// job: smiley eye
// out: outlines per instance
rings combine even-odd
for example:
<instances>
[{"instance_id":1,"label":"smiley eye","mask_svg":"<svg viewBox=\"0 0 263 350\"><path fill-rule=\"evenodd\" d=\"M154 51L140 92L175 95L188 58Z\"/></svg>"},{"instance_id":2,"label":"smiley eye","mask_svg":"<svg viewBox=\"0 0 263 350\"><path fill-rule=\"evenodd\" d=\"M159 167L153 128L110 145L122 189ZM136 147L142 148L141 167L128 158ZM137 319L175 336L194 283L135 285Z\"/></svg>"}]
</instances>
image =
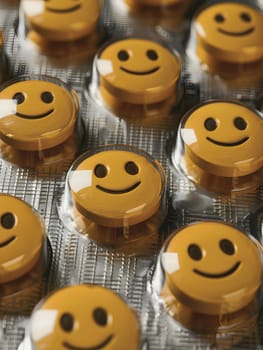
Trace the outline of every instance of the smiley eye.
<instances>
[{"instance_id":1,"label":"smiley eye","mask_svg":"<svg viewBox=\"0 0 263 350\"><path fill-rule=\"evenodd\" d=\"M41 98L44 103L52 103L54 99L53 95L49 92L44 92L41 94Z\"/></svg>"},{"instance_id":2,"label":"smiley eye","mask_svg":"<svg viewBox=\"0 0 263 350\"><path fill-rule=\"evenodd\" d=\"M191 244L190 246L189 244L188 251L188 255L194 260L198 261L202 259L202 251L200 247L199 246L195 244Z\"/></svg>"},{"instance_id":3,"label":"smiley eye","mask_svg":"<svg viewBox=\"0 0 263 350\"><path fill-rule=\"evenodd\" d=\"M210 117L206 119L204 123L205 128L209 131L214 131L217 127L217 123L215 119Z\"/></svg>"},{"instance_id":4,"label":"smiley eye","mask_svg":"<svg viewBox=\"0 0 263 350\"><path fill-rule=\"evenodd\" d=\"M106 310L102 308L96 308L93 312L93 318L96 323L100 326L106 326L108 321L108 316Z\"/></svg>"},{"instance_id":5,"label":"smiley eye","mask_svg":"<svg viewBox=\"0 0 263 350\"><path fill-rule=\"evenodd\" d=\"M241 117L236 117L234 120L234 124L237 129L241 130L245 130L247 128L247 124L245 120Z\"/></svg>"},{"instance_id":6,"label":"smiley eye","mask_svg":"<svg viewBox=\"0 0 263 350\"><path fill-rule=\"evenodd\" d=\"M71 332L74 326L74 320L73 316L69 313L65 313L61 316L60 321L60 325L62 329L66 332Z\"/></svg>"},{"instance_id":7,"label":"smiley eye","mask_svg":"<svg viewBox=\"0 0 263 350\"><path fill-rule=\"evenodd\" d=\"M131 160L129 163L128 161L125 165L125 169L127 173L131 175L135 175L138 174L139 170L137 165L133 162Z\"/></svg>"},{"instance_id":8,"label":"smiley eye","mask_svg":"<svg viewBox=\"0 0 263 350\"><path fill-rule=\"evenodd\" d=\"M154 61L158 59L158 55L156 51L154 50L147 50L146 54L149 59L153 61Z\"/></svg>"},{"instance_id":9,"label":"smiley eye","mask_svg":"<svg viewBox=\"0 0 263 350\"><path fill-rule=\"evenodd\" d=\"M108 172L107 168L103 164L99 164L95 166L94 172L95 176L99 178L103 178L106 177L106 176Z\"/></svg>"},{"instance_id":10,"label":"smiley eye","mask_svg":"<svg viewBox=\"0 0 263 350\"><path fill-rule=\"evenodd\" d=\"M251 22L251 16L247 13L241 13L240 15L241 19L245 22Z\"/></svg>"},{"instance_id":11,"label":"smiley eye","mask_svg":"<svg viewBox=\"0 0 263 350\"><path fill-rule=\"evenodd\" d=\"M129 58L129 53L125 50L121 50L120 52L119 50L118 57L120 61L127 61Z\"/></svg>"},{"instance_id":12,"label":"smiley eye","mask_svg":"<svg viewBox=\"0 0 263 350\"><path fill-rule=\"evenodd\" d=\"M24 102L25 98L24 94L20 92L18 93L16 93L13 97L13 98L11 99L16 100L17 104L22 104Z\"/></svg>"},{"instance_id":13,"label":"smiley eye","mask_svg":"<svg viewBox=\"0 0 263 350\"><path fill-rule=\"evenodd\" d=\"M14 227L15 223L16 219L15 221L15 216L11 213L6 213L1 216L1 224L3 228L8 229L12 229Z\"/></svg>"},{"instance_id":14,"label":"smiley eye","mask_svg":"<svg viewBox=\"0 0 263 350\"><path fill-rule=\"evenodd\" d=\"M221 23L225 21L225 19L223 15L221 14L217 14L214 18L216 22Z\"/></svg>"},{"instance_id":15,"label":"smiley eye","mask_svg":"<svg viewBox=\"0 0 263 350\"><path fill-rule=\"evenodd\" d=\"M221 249L225 254L229 255L233 255L235 252L235 248L233 244L230 240L226 239L222 239L219 244Z\"/></svg>"}]
</instances>

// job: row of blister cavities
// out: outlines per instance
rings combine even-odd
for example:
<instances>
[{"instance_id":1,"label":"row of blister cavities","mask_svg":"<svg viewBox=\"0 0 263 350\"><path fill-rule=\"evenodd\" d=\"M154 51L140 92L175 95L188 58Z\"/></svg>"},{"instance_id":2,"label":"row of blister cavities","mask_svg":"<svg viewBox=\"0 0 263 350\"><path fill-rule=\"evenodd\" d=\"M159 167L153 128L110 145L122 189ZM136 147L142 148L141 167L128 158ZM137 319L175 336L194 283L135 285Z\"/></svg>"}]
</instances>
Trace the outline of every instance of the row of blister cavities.
<instances>
[{"instance_id":1,"label":"row of blister cavities","mask_svg":"<svg viewBox=\"0 0 263 350\"><path fill-rule=\"evenodd\" d=\"M255 329L260 309L260 289L262 282L262 258L263 248L260 243L234 226L222 221L207 220L182 227L168 237L160 251L158 261L149 283L150 294L154 306L160 313L160 308L177 321L177 325L201 334L211 334L218 338L218 344L228 349L234 342L238 343ZM129 349L139 349L142 342L140 323L137 314L115 293L100 286L92 285L73 285L53 292L37 305L32 314L24 349L28 349L28 341L36 349L63 349L67 343L70 348L97 347L102 344L108 345L110 349L122 349L130 338ZM1 237L5 237L1 244L1 303L3 308L21 309L22 301L32 295L32 291L40 287L41 281L50 263L50 250L43 222L33 208L24 201L13 196L1 194L0 199L5 204L1 212ZM138 237L132 236L125 239L135 240L132 247L138 247ZM150 243L145 229L142 233L146 235L140 244ZM103 225L93 224L97 226L97 234ZM108 236L114 244L118 241ZM116 222L110 221L116 227ZM126 327L122 327L124 320ZM109 229L105 227L106 234ZM101 207L102 213L105 208Z\"/></svg>"},{"instance_id":2,"label":"row of blister cavities","mask_svg":"<svg viewBox=\"0 0 263 350\"><path fill-rule=\"evenodd\" d=\"M118 0L117 2L87 1L82 5L69 2L58 6L54 0L45 5L39 1L34 2L25 0L21 2L19 18L8 31L14 30L15 43L7 54L12 58L12 54L26 65L29 72L36 66L42 63L56 67L67 68L73 66L83 72L79 64L85 66L97 52L101 60L108 59L107 54L115 54L105 66L100 62L99 77L102 81L104 97L113 110L122 116L129 115L127 104L137 105L145 104L151 109L147 113L142 107L134 111L133 115L152 114L153 104L166 101L166 109L163 105L158 113L165 114L176 101L172 99L172 93L163 87L158 87L159 92L151 99L148 93L143 101L137 97L129 95L123 90L129 85L128 72L124 77L127 82L127 86L118 86L118 81L112 81L109 87L109 68L114 75L120 65L132 72L130 79L135 78L134 72L145 75L139 77L146 82L147 71L160 66L156 76L165 74L165 67L170 71L175 71L173 78L179 80L177 75L181 70L181 62L171 63L167 55L158 52L149 57L147 55L147 43L145 43L145 50L141 51L133 42L125 43L105 50L111 40L122 37L142 37L159 41L163 45L167 44L171 48L180 52L183 57L192 80L201 85L207 74L214 78L213 83L222 88L247 88L260 86L262 79L262 46L260 40L260 35L262 28L262 10L254 4L234 1L214 2L197 4L193 1L173 1L166 4L162 2ZM167 16L173 25L173 30L164 24ZM118 25L118 19L126 25L126 30ZM154 76L149 73L148 85ZM152 18L153 22L148 24L147 17ZM122 57L115 56L122 50ZM150 49L150 53L157 48ZM147 85L148 89L153 86Z\"/></svg>"},{"instance_id":3,"label":"row of blister cavities","mask_svg":"<svg viewBox=\"0 0 263 350\"><path fill-rule=\"evenodd\" d=\"M235 101L222 100L208 101L188 111L186 108L194 104L188 94L188 88L185 84L186 79L183 73L181 55L163 42L142 38L129 37L107 42L94 58L91 77L85 88L85 99L105 116L111 111L113 116L124 118L127 122L147 126L155 126L176 129L180 120L178 135L172 151L172 164L196 184L212 192L220 191L224 193L255 188L260 184L262 164L262 147L258 146L262 127L261 113ZM63 83L50 77L31 76L16 78L1 87L1 96L3 100L2 117L7 113L8 118L2 118L2 137L4 144L2 152L4 157L11 158L12 162L34 168L63 159L74 159L75 153L73 131L79 109L77 94ZM203 66L216 59L225 67L229 65L236 78L238 69L238 82L244 78L243 72L249 70L249 76L260 78L261 50L260 38L261 12L244 4L232 3L216 3L200 11L195 17L193 28L197 53L202 49L211 58L203 60L201 54L196 56ZM90 15L95 23L88 17L84 20L81 16L87 11L82 8L82 15L70 12L79 11L79 4L70 9L64 6L60 9L47 4L47 10L43 7L30 7L31 2L24 1L21 5L20 21L27 20L27 26L23 23L22 27L38 35L42 35L52 46L52 53L62 45L60 53L70 47L83 36L87 38L96 31L100 7L98 2L93 7L87 2L92 8ZM52 108L63 94L67 118L58 110ZM56 112L60 115L54 128L46 125ZM11 125L22 134L16 136L14 130L9 129L11 111L15 116ZM60 22L62 28L57 28L56 21L58 15L65 16L65 20ZM24 160L24 151L32 151L27 165ZM208 23L213 24L217 23L213 33L206 27ZM83 112L85 120L92 117L90 110ZM31 93L26 92L30 85L39 87ZM39 130L32 133L30 126L39 124ZM31 139L22 132L25 128L31 131ZM239 23L241 30L233 29L233 23ZM75 33L76 22L82 31ZM55 89L57 85L63 86L64 90ZM33 102L38 103L36 108L31 107ZM256 68L256 76L250 69ZM81 40L81 51L85 51ZM43 114L40 107L39 103L43 105ZM53 95L48 89L54 89ZM61 146L67 140L66 147ZM9 146L13 147L13 152L9 150ZM216 76L220 76L220 72L216 72ZM221 13L224 7L224 17ZM68 28L65 34L66 23ZM194 63L191 67L196 68Z\"/></svg>"},{"instance_id":4,"label":"row of blister cavities","mask_svg":"<svg viewBox=\"0 0 263 350\"><path fill-rule=\"evenodd\" d=\"M241 327L248 329L254 324L259 308L256 297L261 281L262 269L260 261L261 247L234 227L217 222L194 224L172 235L162 249L153 281L153 290L172 316L188 328L198 331L225 332ZM147 254L153 242L158 239L158 228L165 215L165 176L160 165L147 154L137 148L114 145L88 151L74 162L68 173L65 208L61 208L61 214L72 227L101 245L129 253ZM179 127L178 136L172 152L173 164L196 183L207 190L226 193L254 188L260 184L262 165L262 149L260 139L262 128L262 119L259 113L237 102L215 101L194 108L185 116ZM1 91L4 100L2 122L2 157L10 162L24 167L35 168L58 166L59 162L72 162L76 155L78 134L75 127L79 110L77 97L73 90L63 82L50 77L26 76L7 83ZM181 74L181 59L178 53L168 51L166 45L151 42L148 50L149 38L130 38L119 40L102 50L94 65L95 71L88 89L91 97L128 121L150 125L152 120L162 124L163 119L169 118L174 107L182 99ZM46 314L50 323L49 329L44 331L33 327L35 346L38 342L54 348L53 330L60 331L63 336L55 341L71 346L107 346L118 349L123 349L122 334L112 310L105 314L106 306L86 312L93 315L94 330L89 335L90 344L82 336L82 328L75 332L73 314L82 317L74 307L64 314L56 304L42 309L59 311L59 316L52 319L49 312L40 313L40 320ZM236 69L239 74L249 71L248 77L260 83L260 77L252 72L260 72L260 45L256 50L251 63L240 62L240 58L249 56L243 42L236 52L226 53L228 49L235 50L229 42L224 48L211 48L204 38L198 38L209 50L199 56L211 71L216 67L216 75L225 69L225 58L229 64L229 75ZM65 47L47 39L36 27L25 35L39 48L44 55L57 49L63 51ZM8 235L12 232L12 222L19 222L17 218L12 217L13 205L0 216ZM194 238L194 243L184 242L185 230L202 231L205 237ZM170 65L156 80L152 77L161 71L155 63L170 61ZM39 242L36 255L23 271L23 276L39 258ZM207 230L219 233L207 247ZM108 208L103 209L101 205L106 202L104 196L112 196ZM182 275L191 274L193 281L185 284ZM246 7L241 13L246 23L250 22ZM135 350L139 345L139 334L133 336ZM6 247L15 240L13 235L3 242ZM57 123L49 125L48 117L58 117ZM230 118L220 118L225 110L231 111ZM252 31L250 27L234 34L236 40L243 31ZM124 319L134 324L127 310ZM208 292L203 296L202 277ZM99 199L91 208L90 197ZM11 288L11 281L3 280L3 284ZM208 149L214 146L211 159ZM87 39L89 48L94 37ZM221 41L213 37L213 44ZM57 112L61 107L63 118ZM15 130L9 129L15 121ZM49 107L38 110L40 105ZM217 23L225 23L222 17ZM211 263L211 271L205 267ZM135 52L142 55L136 59ZM120 61L123 69L118 71ZM152 6L149 1L143 6ZM77 294L68 298L79 298ZM43 229L40 235L43 243ZM200 284L201 290L194 290ZM31 93L34 103L30 103ZM150 79L141 81L149 75ZM225 266L221 264L225 257ZM128 338L125 334L125 345ZM132 62L133 55L136 61Z\"/></svg>"}]
</instances>

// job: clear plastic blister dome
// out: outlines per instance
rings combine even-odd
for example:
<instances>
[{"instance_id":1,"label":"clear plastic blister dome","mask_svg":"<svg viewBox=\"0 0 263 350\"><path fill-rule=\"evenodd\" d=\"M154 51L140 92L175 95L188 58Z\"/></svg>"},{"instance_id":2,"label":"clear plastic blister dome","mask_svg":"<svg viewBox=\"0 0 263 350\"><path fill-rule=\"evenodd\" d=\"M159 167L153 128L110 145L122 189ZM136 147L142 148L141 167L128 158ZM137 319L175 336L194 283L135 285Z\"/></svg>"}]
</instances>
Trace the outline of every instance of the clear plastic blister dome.
<instances>
[{"instance_id":1,"label":"clear plastic blister dome","mask_svg":"<svg viewBox=\"0 0 263 350\"><path fill-rule=\"evenodd\" d=\"M151 253L155 249L159 239L159 230L166 214L166 181L164 172L160 164L145 152L132 146L122 145L107 145L83 153L72 165L68 172L66 184L66 189L61 210L62 220L66 223L70 220L70 227L74 227L78 232L96 242L100 245L121 252L142 255Z\"/></svg>"},{"instance_id":2,"label":"clear plastic blister dome","mask_svg":"<svg viewBox=\"0 0 263 350\"><path fill-rule=\"evenodd\" d=\"M262 246L253 238L247 235L236 227L222 221L205 221L193 223L183 227L172 233L162 247L152 281L152 288L155 298L164 308L169 316L173 318L178 327L192 331L191 336L202 333L204 337L209 334L214 335L215 343L220 348L229 349L233 344L234 340L238 343L248 334L256 329L256 323L261 305L260 298L260 290L262 283Z\"/></svg>"},{"instance_id":3,"label":"clear plastic blister dome","mask_svg":"<svg viewBox=\"0 0 263 350\"><path fill-rule=\"evenodd\" d=\"M124 118L128 121L134 123L151 126L155 124L161 125L166 124L176 108L182 97L181 73L182 69L182 62L180 54L163 43L148 38L130 37L120 39L109 42L100 49L94 60L91 81L88 87L89 93L100 105L104 105L113 112L116 116Z\"/></svg>"},{"instance_id":4,"label":"clear plastic blister dome","mask_svg":"<svg viewBox=\"0 0 263 350\"><path fill-rule=\"evenodd\" d=\"M103 2L100 0L87 0L83 1L77 0L64 0L63 2L55 0L44 1L42 0L21 0L20 7L19 21L17 31L18 37L24 49L28 48L33 55L45 55L55 62L63 65L74 64L84 62L91 58L97 50L98 43L102 34L99 25L99 21L102 9Z\"/></svg>"},{"instance_id":5,"label":"clear plastic blister dome","mask_svg":"<svg viewBox=\"0 0 263 350\"><path fill-rule=\"evenodd\" d=\"M221 80L229 86L237 88L261 86L263 77L263 66L262 62L263 54L263 47L261 38L261 34L263 29L263 11L252 2L239 1L231 1L217 1L207 2L195 15L192 21L192 25L190 38L187 49L189 55L194 61L198 61L198 65L192 65L197 70L195 71L190 67L194 76L199 76L201 69L217 79Z\"/></svg>"},{"instance_id":6,"label":"clear plastic blister dome","mask_svg":"<svg viewBox=\"0 0 263 350\"><path fill-rule=\"evenodd\" d=\"M42 281L50 263L51 253L44 224L39 216L33 208L23 200L7 194L0 194L0 225L1 239L0 246L1 250L0 261L0 308L2 312L11 312L20 313L34 305L35 299L39 297Z\"/></svg>"},{"instance_id":7,"label":"clear plastic blister dome","mask_svg":"<svg viewBox=\"0 0 263 350\"><path fill-rule=\"evenodd\" d=\"M41 75L28 75L26 76L21 76L9 81L0 87L0 150L2 158L21 167L40 169L53 166L57 167L66 163L70 164L75 157L77 151L79 139L79 127L78 123L79 107L79 101L76 92L60 80L52 77Z\"/></svg>"},{"instance_id":8,"label":"clear plastic blister dome","mask_svg":"<svg viewBox=\"0 0 263 350\"><path fill-rule=\"evenodd\" d=\"M188 111L181 121L179 127L176 141L173 146L172 153L172 164L181 172L182 172L199 187L211 192L228 194L234 191L251 190L257 188L262 182L263 160L263 145L261 141L263 129L263 119L259 112L250 108L245 105L235 101L219 100L214 100L199 105Z\"/></svg>"},{"instance_id":9,"label":"clear plastic blister dome","mask_svg":"<svg viewBox=\"0 0 263 350\"><path fill-rule=\"evenodd\" d=\"M31 340L31 350L41 350L88 349L101 349L118 350L123 349L128 346L130 350L140 350L141 334L140 323L136 313L133 309L129 307L121 297L109 289L95 285L86 285L82 284L65 287L52 293L39 303L33 312L31 317L29 333ZM21 350L29 350L22 346Z\"/></svg>"}]
</instances>

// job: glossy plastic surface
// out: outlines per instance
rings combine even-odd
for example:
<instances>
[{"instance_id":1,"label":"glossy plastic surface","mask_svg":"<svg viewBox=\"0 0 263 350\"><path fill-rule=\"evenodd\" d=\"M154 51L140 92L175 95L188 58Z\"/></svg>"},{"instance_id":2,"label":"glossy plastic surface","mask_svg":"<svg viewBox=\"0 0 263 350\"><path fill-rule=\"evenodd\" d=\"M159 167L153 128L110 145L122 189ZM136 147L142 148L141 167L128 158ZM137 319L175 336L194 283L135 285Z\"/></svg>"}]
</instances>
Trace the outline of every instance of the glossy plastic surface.
<instances>
[{"instance_id":1,"label":"glossy plastic surface","mask_svg":"<svg viewBox=\"0 0 263 350\"><path fill-rule=\"evenodd\" d=\"M204 221L185 226L173 233L164 244L159 257L157 271L155 275L155 286L160 298L165 305L169 313L186 327L203 332L228 327L235 327L249 321L249 317L254 319L260 308L257 294L262 282L262 248L257 241L253 240L237 228L229 224L218 221Z\"/></svg>"},{"instance_id":2,"label":"glossy plastic surface","mask_svg":"<svg viewBox=\"0 0 263 350\"><path fill-rule=\"evenodd\" d=\"M152 40L136 38L126 38L107 44L100 52L95 59L94 63L97 76L93 76L93 80L98 80L99 89L102 98L106 105L118 115L131 117L131 120L137 117L149 116L158 114L161 117L169 113L174 105L178 102L180 95L179 90L181 70L181 60L180 56L177 52L173 53L167 48Z\"/></svg>"},{"instance_id":3,"label":"glossy plastic surface","mask_svg":"<svg viewBox=\"0 0 263 350\"><path fill-rule=\"evenodd\" d=\"M0 100L2 109L0 123L0 134L2 140L18 149L30 151L38 151L53 147L62 143L73 134L78 114L78 101L75 93L65 88L64 84L58 80L48 77L37 76L37 79L30 79L30 76L26 76L18 80L11 81L0 88Z\"/></svg>"},{"instance_id":4,"label":"glossy plastic surface","mask_svg":"<svg viewBox=\"0 0 263 350\"><path fill-rule=\"evenodd\" d=\"M261 34L263 29L263 14L257 9L247 5L235 2L224 2L211 5L205 8L198 13L194 20L194 24L198 45L208 53L215 59L231 63L250 63L262 59L263 55L263 46L261 38Z\"/></svg>"},{"instance_id":5,"label":"glossy plastic surface","mask_svg":"<svg viewBox=\"0 0 263 350\"><path fill-rule=\"evenodd\" d=\"M0 284L10 282L20 278L29 272L37 263L40 259L45 236L45 229L43 223L32 207L25 202L15 197L9 195L1 194L0 197L0 226L1 238L0 247L1 251L0 260Z\"/></svg>"},{"instance_id":6,"label":"glossy plastic surface","mask_svg":"<svg viewBox=\"0 0 263 350\"><path fill-rule=\"evenodd\" d=\"M115 146L113 147L104 147L96 151L88 152L77 159L69 171L68 181L76 206L80 213L88 218L106 226L120 227L124 225L132 225L137 224L146 220L157 212L160 208L165 182L161 166L149 156L143 152L131 147L125 146L120 147Z\"/></svg>"},{"instance_id":7,"label":"glossy plastic surface","mask_svg":"<svg viewBox=\"0 0 263 350\"><path fill-rule=\"evenodd\" d=\"M124 349L128 344L130 350L139 350L140 336L140 327L138 319L134 311L116 294L112 291L100 286L84 285L71 286L57 291L47 297L34 311L31 318L31 333L32 341L36 350L43 350L86 349L102 349L117 350Z\"/></svg>"},{"instance_id":8,"label":"glossy plastic surface","mask_svg":"<svg viewBox=\"0 0 263 350\"><path fill-rule=\"evenodd\" d=\"M237 102L227 101L210 101L196 107L188 112L181 121L178 132L177 143L173 151L173 162L179 168L183 169L192 180L198 184L205 187L214 186L210 190L219 191L223 191L240 190L259 185L263 162L263 146L261 141L261 137L263 130L263 120L259 113Z\"/></svg>"},{"instance_id":9,"label":"glossy plastic surface","mask_svg":"<svg viewBox=\"0 0 263 350\"><path fill-rule=\"evenodd\" d=\"M99 1L93 0L86 0L82 1L68 0L61 1L55 0L44 1L40 0L21 0L21 8L25 16L28 26L34 31L48 40L53 41L70 41L79 39L89 35L95 31L100 14L100 8Z\"/></svg>"}]
</instances>

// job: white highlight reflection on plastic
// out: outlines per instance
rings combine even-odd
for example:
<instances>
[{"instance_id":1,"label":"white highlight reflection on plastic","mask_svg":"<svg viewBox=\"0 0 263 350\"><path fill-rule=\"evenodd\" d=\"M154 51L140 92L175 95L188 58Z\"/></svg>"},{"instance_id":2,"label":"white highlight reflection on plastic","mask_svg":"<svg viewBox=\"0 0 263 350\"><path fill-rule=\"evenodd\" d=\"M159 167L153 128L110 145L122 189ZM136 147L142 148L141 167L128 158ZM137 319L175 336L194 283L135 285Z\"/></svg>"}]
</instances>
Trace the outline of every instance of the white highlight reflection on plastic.
<instances>
[{"instance_id":1,"label":"white highlight reflection on plastic","mask_svg":"<svg viewBox=\"0 0 263 350\"><path fill-rule=\"evenodd\" d=\"M4 263L2 263L1 267L4 269L9 269L10 266L17 265L26 257L24 255L20 255L20 256L8 261Z\"/></svg>"},{"instance_id":2,"label":"white highlight reflection on plastic","mask_svg":"<svg viewBox=\"0 0 263 350\"><path fill-rule=\"evenodd\" d=\"M192 129L184 128L182 129L181 130L181 134L183 139L185 143L185 144L190 145L197 142L197 139L195 131Z\"/></svg>"},{"instance_id":3,"label":"white highlight reflection on plastic","mask_svg":"<svg viewBox=\"0 0 263 350\"><path fill-rule=\"evenodd\" d=\"M58 311L56 310L50 310L46 309L48 310L39 310L35 311L31 319L31 323L30 325L31 331L31 335L34 342L36 342L46 337L54 332L54 330L58 313Z\"/></svg>"},{"instance_id":4,"label":"white highlight reflection on plastic","mask_svg":"<svg viewBox=\"0 0 263 350\"><path fill-rule=\"evenodd\" d=\"M98 59L97 63L97 67L100 74L101 75L103 76L106 75L113 73L113 69L112 62L111 60L102 59Z\"/></svg>"},{"instance_id":5,"label":"white highlight reflection on plastic","mask_svg":"<svg viewBox=\"0 0 263 350\"><path fill-rule=\"evenodd\" d=\"M25 12L28 16L36 16L43 13L45 9L45 2L41 0L35 1L29 0L26 0L22 1L22 6Z\"/></svg>"},{"instance_id":6,"label":"white highlight reflection on plastic","mask_svg":"<svg viewBox=\"0 0 263 350\"><path fill-rule=\"evenodd\" d=\"M162 256L162 264L166 272L167 272L171 274L179 270L180 268L178 253L170 252L164 252Z\"/></svg>"},{"instance_id":7,"label":"white highlight reflection on plastic","mask_svg":"<svg viewBox=\"0 0 263 350\"><path fill-rule=\"evenodd\" d=\"M6 117L7 116L16 114L17 110L17 101L12 99L0 99L0 118Z\"/></svg>"},{"instance_id":8,"label":"white highlight reflection on plastic","mask_svg":"<svg viewBox=\"0 0 263 350\"><path fill-rule=\"evenodd\" d=\"M69 181L71 188L74 192L77 192L87 187L91 187L92 185L92 170L75 170L71 173Z\"/></svg>"}]
</instances>

